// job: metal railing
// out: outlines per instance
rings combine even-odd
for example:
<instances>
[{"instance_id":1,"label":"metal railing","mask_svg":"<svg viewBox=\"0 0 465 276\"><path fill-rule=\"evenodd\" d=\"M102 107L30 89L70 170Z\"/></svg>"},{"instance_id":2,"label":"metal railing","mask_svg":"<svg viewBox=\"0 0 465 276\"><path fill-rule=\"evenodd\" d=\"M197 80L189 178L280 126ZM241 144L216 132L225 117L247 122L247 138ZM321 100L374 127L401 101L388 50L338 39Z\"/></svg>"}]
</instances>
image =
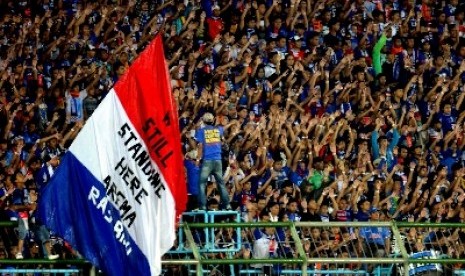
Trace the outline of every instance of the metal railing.
<instances>
[{"instance_id":1,"label":"metal railing","mask_svg":"<svg viewBox=\"0 0 465 276\"><path fill-rule=\"evenodd\" d=\"M419 223L397 222L239 222L240 217L238 212L197 212L185 214L185 218L178 228L178 243L164 258L162 262L163 267L188 267L186 275L258 275L266 269L276 269L280 275L310 275L314 274L349 275L391 275L394 269L397 275L415 275L425 269L440 271L448 269L455 275L465 275L465 225L460 223ZM32 272L75 274L87 269L87 275L96 274L90 263L82 259L50 260L26 259L22 260L0 259L0 264L15 266L15 268L3 268L0 273L34 273ZM370 247L365 240L367 229L376 229L389 232L392 242L386 253L378 254L383 249ZM276 247L268 252L266 257L253 254L260 242L266 229L277 239ZM0 222L0 227L15 227L17 222ZM229 217L218 222L219 217ZM37 265L42 268L28 268ZM195 220L187 219L195 216ZM352 253L348 248L354 249Z\"/></svg>"},{"instance_id":2,"label":"metal railing","mask_svg":"<svg viewBox=\"0 0 465 276\"><path fill-rule=\"evenodd\" d=\"M390 275L394 272L398 275L415 275L427 269L438 271L449 269L457 275L464 275L461 264L465 264L465 258L461 258L458 253L465 253L465 229L465 225L458 223L409 223L391 222L265 222L239 223L235 222L217 223L182 223L181 227L185 234L192 254L183 257L196 260L194 269L189 270L187 274L205 275L205 273L212 275L212 268L222 267L225 271L221 275L257 275L264 272L259 266L277 267L279 275L297 275L320 274L344 275L348 274L367 275ZM278 247L275 255L264 258L255 258L252 253L245 258L241 253L244 249L244 245L252 245L252 250L257 243L258 237L244 234L251 230L263 229L274 228L286 233L286 238L278 241ZM242 244L241 248L233 247L227 249L215 248L213 252L202 246L208 242L196 240L187 233L199 230L213 229L216 237L221 236L221 229L233 229L235 233L240 231L241 235L236 237L237 244ZM392 241L386 248L372 247L367 238L367 233L373 230L388 233ZM422 234L424 248L409 246L407 234L415 231ZM451 242L450 236L457 247L462 248L456 255L444 251L440 246L451 245L444 242ZM208 254L224 252L220 257L213 258ZM349 252L348 248L353 248L355 252ZM322 238L322 234L331 236ZM175 254L175 250L170 253Z\"/></svg>"}]
</instances>

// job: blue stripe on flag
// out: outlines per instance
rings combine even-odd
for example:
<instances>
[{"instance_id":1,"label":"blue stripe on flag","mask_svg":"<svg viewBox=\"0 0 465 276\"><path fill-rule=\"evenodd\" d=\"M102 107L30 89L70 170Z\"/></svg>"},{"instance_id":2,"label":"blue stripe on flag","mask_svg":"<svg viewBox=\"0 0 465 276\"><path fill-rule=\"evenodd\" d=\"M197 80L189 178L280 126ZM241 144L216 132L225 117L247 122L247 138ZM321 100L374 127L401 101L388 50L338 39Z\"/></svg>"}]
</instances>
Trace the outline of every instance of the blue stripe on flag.
<instances>
[{"instance_id":1,"label":"blue stripe on flag","mask_svg":"<svg viewBox=\"0 0 465 276\"><path fill-rule=\"evenodd\" d=\"M119 212L106 197L105 185L95 178L86 168L71 152L67 152L50 183L42 191L39 216L43 223L72 245L82 255L93 264L113 276L120 275L150 275L150 268L146 257L137 246L127 231L122 227Z\"/></svg>"}]
</instances>

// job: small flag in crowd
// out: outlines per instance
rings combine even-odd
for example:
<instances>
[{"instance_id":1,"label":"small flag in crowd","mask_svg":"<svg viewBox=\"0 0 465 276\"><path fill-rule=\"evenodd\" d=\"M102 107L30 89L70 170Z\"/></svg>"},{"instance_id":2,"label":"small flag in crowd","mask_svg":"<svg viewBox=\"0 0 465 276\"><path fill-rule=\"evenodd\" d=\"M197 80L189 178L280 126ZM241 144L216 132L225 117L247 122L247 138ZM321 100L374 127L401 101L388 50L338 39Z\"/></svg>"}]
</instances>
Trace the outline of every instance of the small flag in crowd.
<instances>
[{"instance_id":1,"label":"small flag in crowd","mask_svg":"<svg viewBox=\"0 0 465 276\"><path fill-rule=\"evenodd\" d=\"M170 82L165 61L161 36L157 36L147 47L108 94L85 125L63 158L61 164L48 184L44 189L41 198L39 214L45 225L68 242L89 261L108 275L159 275L161 271L161 256L174 245L176 217L184 210L187 198L177 114L177 110L171 94Z\"/></svg>"}]
</instances>

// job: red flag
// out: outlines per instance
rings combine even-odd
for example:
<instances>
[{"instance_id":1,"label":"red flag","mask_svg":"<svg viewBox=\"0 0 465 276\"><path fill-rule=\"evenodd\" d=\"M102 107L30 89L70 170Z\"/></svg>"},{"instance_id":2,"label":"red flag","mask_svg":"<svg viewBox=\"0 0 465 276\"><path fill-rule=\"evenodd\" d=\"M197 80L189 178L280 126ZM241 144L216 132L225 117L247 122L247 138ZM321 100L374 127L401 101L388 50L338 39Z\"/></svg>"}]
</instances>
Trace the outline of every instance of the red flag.
<instances>
[{"instance_id":1,"label":"red flag","mask_svg":"<svg viewBox=\"0 0 465 276\"><path fill-rule=\"evenodd\" d=\"M114 88L128 116L146 144L150 151L150 156L157 164L161 170L175 200L177 215L181 214L185 209L187 198L186 181L183 166L177 109L171 90L170 80L164 54L162 37L158 34L131 66L127 73L117 82Z\"/></svg>"}]
</instances>

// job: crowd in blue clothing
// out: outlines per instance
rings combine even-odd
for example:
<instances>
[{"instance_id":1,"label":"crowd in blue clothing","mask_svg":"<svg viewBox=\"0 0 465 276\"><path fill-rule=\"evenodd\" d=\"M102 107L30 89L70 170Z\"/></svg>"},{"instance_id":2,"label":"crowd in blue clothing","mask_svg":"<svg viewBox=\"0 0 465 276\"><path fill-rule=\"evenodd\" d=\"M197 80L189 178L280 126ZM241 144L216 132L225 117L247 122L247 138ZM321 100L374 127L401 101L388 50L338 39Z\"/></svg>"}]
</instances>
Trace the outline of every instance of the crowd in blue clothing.
<instances>
[{"instance_id":1,"label":"crowd in blue clothing","mask_svg":"<svg viewBox=\"0 0 465 276\"><path fill-rule=\"evenodd\" d=\"M41 189L47 182L72 140L109 90L155 34L163 35L173 95L177 102L190 201L188 209L231 209L240 211L243 221L371 221L384 220L450 222L463 222L465 218L464 120L465 40L465 6L459 0L370 0L340 1L336 0L176 1L117 0L107 1L62 0L10 1L0 3L0 137L2 200L6 219L19 219L13 203L8 199L24 180L26 190ZM311 228L302 238L320 236L320 243L307 245L308 254L329 254L336 238L342 241L360 237L365 239L386 240L388 234L363 232L324 233ZM15 234L5 230L2 239L8 253L17 254ZM272 242L263 240L241 253L259 254L258 248L268 246L268 254L279 248ZM216 156L210 156L203 131L210 129L223 129L209 138ZM344 253L357 254L375 250L362 244L347 249ZM251 241L274 235L270 229L263 229ZM450 254L456 257L464 256L465 248L459 249ZM18 205L33 203L25 195ZM460 230L453 235L461 242L464 236ZM425 238L426 233L415 233L415 237ZM378 248L388 255L390 248Z\"/></svg>"}]
</instances>

